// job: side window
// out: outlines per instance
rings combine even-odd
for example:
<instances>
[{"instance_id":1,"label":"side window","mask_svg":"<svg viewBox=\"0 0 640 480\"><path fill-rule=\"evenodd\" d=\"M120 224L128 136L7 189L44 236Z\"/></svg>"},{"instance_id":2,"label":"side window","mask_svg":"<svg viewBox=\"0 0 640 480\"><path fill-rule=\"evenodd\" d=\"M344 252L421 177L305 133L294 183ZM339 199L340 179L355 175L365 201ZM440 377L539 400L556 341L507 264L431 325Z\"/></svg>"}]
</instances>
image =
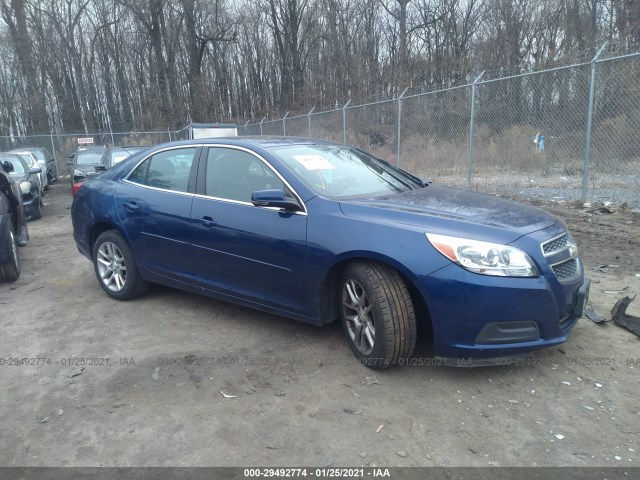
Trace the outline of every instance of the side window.
<instances>
[{"instance_id":1,"label":"side window","mask_svg":"<svg viewBox=\"0 0 640 480\"><path fill-rule=\"evenodd\" d=\"M133 182L154 187L173 191L184 192L188 192L189 182L189 177L196 150L195 148L173 149L158 153L147 159L134 170L128 179Z\"/></svg>"},{"instance_id":2,"label":"side window","mask_svg":"<svg viewBox=\"0 0 640 480\"><path fill-rule=\"evenodd\" d=\"M141 184L145 185L148 169L149 167L150 159L147 159L142 163L129 175L128 180L132 182Z\"/></svg>"},{"instance_id":3,"label":"side window","mask_svg":"<svg viewBox=\"0 0 640 480\"><path fill-rule=\"evenodd\" d=\"M250 202L252 192L257 190L274 189L279 189L284 191L285 187L283 183L266 164L250 153L240 150L225 148L210 148L207 157L205 193L209 196L239 201Z\"/></svg>"}]
</instances>

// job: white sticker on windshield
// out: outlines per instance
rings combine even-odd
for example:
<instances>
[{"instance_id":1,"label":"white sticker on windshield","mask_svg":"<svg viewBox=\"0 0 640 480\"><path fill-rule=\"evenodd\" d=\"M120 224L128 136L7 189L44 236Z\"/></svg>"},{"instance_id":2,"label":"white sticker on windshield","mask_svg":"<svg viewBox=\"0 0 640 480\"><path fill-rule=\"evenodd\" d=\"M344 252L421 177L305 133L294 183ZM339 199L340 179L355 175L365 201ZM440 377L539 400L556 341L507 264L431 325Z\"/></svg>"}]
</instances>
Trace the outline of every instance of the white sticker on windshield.
<instances>
[{"instance_id":1,"label":"white sticker on windshield","mask_svg":"<svg viewBox=\"0 0 640 480\"><path fill-rule=\"evenodd\" d=\"M328 170L335 169L335 166L330 163L327 159L320 155L307 154L309 155L293 155L292 157L297 161L305 168L310 171L315 170Z\"/></svg>"}]
</instances>

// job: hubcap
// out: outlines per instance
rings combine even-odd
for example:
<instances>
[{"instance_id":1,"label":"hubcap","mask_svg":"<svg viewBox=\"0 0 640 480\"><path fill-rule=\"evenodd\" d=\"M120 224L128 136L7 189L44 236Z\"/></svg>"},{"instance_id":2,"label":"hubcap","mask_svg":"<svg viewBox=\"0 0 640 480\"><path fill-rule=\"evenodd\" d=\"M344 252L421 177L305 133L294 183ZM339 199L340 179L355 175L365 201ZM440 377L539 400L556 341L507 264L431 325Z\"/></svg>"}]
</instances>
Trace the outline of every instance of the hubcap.
<instances>
[{"instance_id":1,"label":"hubcap","mask_svg":"<svg viewBox=\"0 0 640 480\"><path fill-rule=\"evenodd\" d=\"M365 291L359 283L352 279L347 279L342 290L342 312L348 334L356 348L364 355L370 354L373 350L375 343L375 328L372 311L372 306Z\"/></svg>"},{"instance_id":2,"label":"hubcap","mask_svg":"<svg viewBox=\"0 0 640 480\"><path fill-rule=\"evenodd\" d=\"M101 281L110 291L118 292L122 290L126 283L127 270L123 254L115 244L110 242L105 242L100 247L97 253L97 266Z\"/></svg>"}]
</instances>

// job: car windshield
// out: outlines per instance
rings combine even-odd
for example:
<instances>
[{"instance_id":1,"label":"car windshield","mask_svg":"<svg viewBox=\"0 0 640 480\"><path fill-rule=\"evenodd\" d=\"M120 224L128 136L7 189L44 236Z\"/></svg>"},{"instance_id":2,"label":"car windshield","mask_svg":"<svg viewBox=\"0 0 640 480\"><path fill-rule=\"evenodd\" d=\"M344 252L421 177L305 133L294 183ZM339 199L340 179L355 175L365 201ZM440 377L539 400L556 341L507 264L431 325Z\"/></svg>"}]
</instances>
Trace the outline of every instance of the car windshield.
<instances>
[{"instance_id":1,"label":"car windshield","mask_svg":"<svg viewBox=\"0 0 640 480\"><path fill-rule=\"evenodd\" d=\"M27 165L36 166L37 166L37 161L29 152L25 151L12 151L15 155L19 155L25 162Z\"/></svg>"},{"instance_id":2,"label":"car windshield","mask_svg":"<svg viewBox=\"0 0 640 480\"><path fill-rule=\"evenodd\" d=\"M13 168L13 172L9 172L10 175L21 176L25 174L26 172L23 163L17 158L3 157L2 159L3 161L7 161L12 164Z\"/></svg>"},{"instance_id":3,"label":"car windshield","mask_svg":"<svg viewBox=\"0 0 640 480\"><path fill-rule=\"evenodd\" d=\"M36 149L32 149L34 150L27 150L30 152L38 159L36 160L46 160L45 156L42 150Z\"/></svg>"},{"instance_id":4,"label":"car windshield","mask_svg":"<svg viewBox=\"0 0 640 480\"><path fill-rule=\"evenodd\" d=\"M112 165L114 165L129 157L131 155L127 152L114 152L111 156L111 161Z\"/></svg>"},{"instance_id":5,"label":"car windshield","mask_svg":"<svg viewBox=\"0 0 640 480\"><path fill-rule=\"evenodd\" d=\"M292 145L283 147L276 147L272 149L273 153L300 176L315 192L321 195L336 198L356 196L377 196L401 192L423 187L417 180L397 170L383 162L352 148L329 145Z\"/></svg>"},{"instance_id":6,"label":"car windshield","mask_svg":"<svg viewBox=\"0 0 640 480\"><path fill-rule=\"evenodd\" d=\"M83 151L77 154L76 160L76 164L80 165L84 165L99 164L102 156L102 152Z\"/></svg>"}]
</instances>

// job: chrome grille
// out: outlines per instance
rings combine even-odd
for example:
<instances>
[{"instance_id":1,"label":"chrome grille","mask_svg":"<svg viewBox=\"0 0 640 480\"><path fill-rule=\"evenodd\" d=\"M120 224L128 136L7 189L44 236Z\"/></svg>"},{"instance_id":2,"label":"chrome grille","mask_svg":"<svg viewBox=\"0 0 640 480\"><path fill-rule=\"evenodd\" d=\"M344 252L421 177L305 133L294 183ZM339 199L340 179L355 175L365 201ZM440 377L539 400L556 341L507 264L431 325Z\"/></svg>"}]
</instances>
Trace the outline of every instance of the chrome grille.
<instances>
[{"instance_id":1,"label":"chrome grille","mask_svg":"<svg viewBox=\"0 0 640 480\"><path fill-rule=\"evenodd\" d=\"M571 279L577 276L579 272L578 267L578 263L576 259L569 259L569 260L552 266L552 269L559 281L563 281Z\"/></svg>"},{"instance_id":2,"label":"chrome grille","mask_svg":"<svg viewBox=\"0 0 640 480\"><path fill-rule=\"evenodd\" d=\"M541 244L541 249L558 281L565 283L575 280L580 274L580 265L576 245L568 232L564 232L556 237L549 240Z\"/></svg>"},{"instance_id":3,"label":"chrome grille","mask_svg":"<svg viewBox=\"0 0 640 480\"><path fill-rule=\"evenodd\" d=\"M571 242L570 238L568 234L564 234L542 245L544 255L547 256L556 252L564 249L570 246Z\"/></svg>"}]
</instances>

